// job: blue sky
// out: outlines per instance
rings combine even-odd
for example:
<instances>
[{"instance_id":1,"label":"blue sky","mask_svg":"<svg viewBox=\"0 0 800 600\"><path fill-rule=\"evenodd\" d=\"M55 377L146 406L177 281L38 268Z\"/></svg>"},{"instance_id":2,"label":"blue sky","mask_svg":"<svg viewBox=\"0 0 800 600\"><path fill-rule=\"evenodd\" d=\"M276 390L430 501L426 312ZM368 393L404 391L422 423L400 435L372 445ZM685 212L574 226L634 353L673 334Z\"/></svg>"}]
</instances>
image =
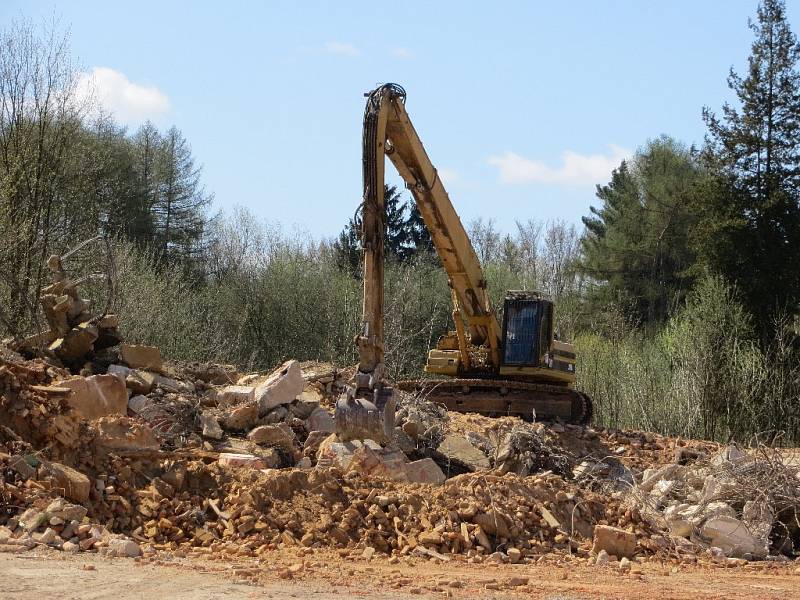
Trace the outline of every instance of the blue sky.
<instances>
[{"instance_id":1,"label":"blue sky","mask_svg":"<svg viewBox=\"0 0 800 600\"><path fill-rule=\"evenodd\" d=\"M524 2L179 2L170 0L126 2L4 0L0 5L0 23L22 16L36 21L55 15L71 32L73 51L106 107L133 130L146 117L163 127L175 124L184 132L203 171L203 182L220 210L243 205L258 217L321 236L336 235L360 202L360 132L365 92L381 82L394 81L407 88L409 113L463 220L494 219L500 229L512 232L515 219L563 219L577 224L594 201L594 184L607 182L612 167L648 139L665 133L689 144L703 141L702 105L718 108L730 96L725 80L729 68L744 66L752 38L746 20L755 14L756 0L720 0ZM789 1L788 12L794 31L800 30L800 3Z\"/></svg>"}]
</instances>

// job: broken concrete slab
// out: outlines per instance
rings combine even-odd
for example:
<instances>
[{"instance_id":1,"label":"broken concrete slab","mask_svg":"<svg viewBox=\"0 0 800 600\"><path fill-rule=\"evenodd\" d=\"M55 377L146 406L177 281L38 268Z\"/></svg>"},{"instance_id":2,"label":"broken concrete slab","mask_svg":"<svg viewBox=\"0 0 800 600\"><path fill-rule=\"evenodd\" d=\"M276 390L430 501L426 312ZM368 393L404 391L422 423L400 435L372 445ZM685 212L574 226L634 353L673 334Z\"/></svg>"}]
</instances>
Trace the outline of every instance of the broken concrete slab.
<instances>
[{"instance_id":1,"label":"broken concrete slab","mask_svg":"<svg viewBox=\"0 0 800 600\"><path fill-rule=\"evenodd\" d=\"M67 402L84 418L93 419L109 415L117 414L124 415L127 411L128 398L125 386L121 379L115 375L106 374L87 377L76 376L56 382L58 386L70 388L72 392L67 398Z\"/></svg>"},{"instance_id":2,"label":"broken concrete slab","mask_svg":"<svg viewBox=\"0 0 800 600\"><path fill-rule=\"evenodd\" d=\"M738 519L724 515L713 517L706 521L700 531L701 536L709 541L710 545L721 549L725 556L741 558L755 558L762 559L766 557L768 552L768 542L755 537L744 522Z\"/></svg>"},{"instance_id":3,"label":"broken concrete slab","mask_svg":"<svg viewBox=\"0 0 800 600\"><path fill-rule=\"evenodd\" d=\"M398 449L386 448L375 449L367 445L363 445L354 452L347 466L347 472L357 472L364 476L375 477L380 477L397 481L407 481L407 475L405 467L408 461L407 457Z\"/></svg>"},{"instance_id":4,"label":"broken concrete slab","mask_svg":"<svg viewBox=\"0 0 800 600\"><path fill-rule=\"evenodd\" d=\"M329 432L331 433L335 431L335 421L332 415L326 409L319 407L313 411L306 421L306 426L309 431L318 431Z\"/></svg>"},{"instance_id":5,"label":"broken concrete slab","mask_svg":"<svg viewBox=\"0 0 800 600\"><path fill-rule=\"evenodd\" d=\"M631 558L635 555L636 549L636 538L635 534L618 528L604 525L596 525L594 529L594 534L592 552L597 555L601 550L605 550L609 555L613 555L621 559L622 557Z\"/></svg>"},{"instance_id":6,"label":"broken concrete slab","mask_svg":"<svg viewBox=\"0 0 800 600\"><path fill-rule=\"evenodd\" d=\"M218 440L222 439L223 435L223 431L218 422L216 417L209 413L203 413L199 417L202 428L202 436L206 438Z\"/></svg>"},{"instance_id":7,"label":"broken concrete slab","mask_svg":"<svg viewBox=\"0 0 800 600\"><path fill-rule=\"evenodd\" d=\"M121 378L124 383L127 376L132 370L131 368L123 365L112 364L107 367L107 373L115 375Z\"/></svg>"},{"instance_id":8,"label":"broken concrete slab","mask_svg":"<svg viewBox=\"0 0 800 600\"><path fill-rule=\"evenodd\" d=\"M411 483L417 483L435 485L441 485L446 479L445 475L433 459L429 458L425 458L417 461L410 462L404 465L404 469L407 481Z\"/></svg>"},{"instance_id":9,"label":"broken concrete slab","mask_svg":"<svg viewBox=\"0 0 800 600\"><path fill-rule=\"evenodd\" d=\"M139 368L152 371L161 371L163 365L160 350L159 348L152 346L125 344L120 344L121 359L130 367L135 368Z\"/></svg>"},{"instance_id":10,"label":"broken concrete slab","mask_svg":"<svg viewBox=\"0 0 800 600\"><path fill-rule=\"evenodd\" d=\"M252 442L261 445L279 448L287 452L293 452L295 449L295 438L294 433L290 427L285 423L281 423L276 425L265 425L259 426L250 431L247 438Z\"/></svg>"},{"instance_id":11,"label":"broken concrete slab","mask_svg":"<svg viewBox=\"0 0 800 600\"><path fill-rule=\"evenodd\" d=\"M223 424L226 430L244 430L254 427L258 419L259 408L257 403L251 403L238 406L226 414L223 418Z\"/></svg>"},{"instance_id":12,"label":"broken concrete slab","mask_svg":"<svg viewBox=\"0 0 800 600\"><path fill-rule=\"evenodd\" d=\"M229 385L220 390L217 395L217 404L222 408L231 407L240 404L253 402L255 398L255 388L251 386Z\"/></svg>"},{"instance_id":13,"label":"broken concrete slab","mask_svg":"<svg viewBox=\"0 0 800 600\"><path fill-rule=\"evenodd\" d=\"M155 374L154 384L165 391L175 393L194 393L195 389L194 384L177 380L157 374Z\"/></svg>"},{"instance_id":14,"label":"broken concrete slab","mask_svg":"<svg viewBox=\"0 0 800 600\"><path fill-rule=\"evenodd\" d=\"M317 453L317 466L321 468L333 466L343 469L347 469L356 451L365 446L372 448L374 450L380 450L380 444L372 440L353 440L345 442L340 442L335 434L332 433L320 443Z\"/></svg>"},{"instance_id":15,"label":"broken concrete slab","mask_svg":"<svg viewBox=\"0 0 800 600\"><path fill-rule=\"evenodd\" d=\"M452 461L467 467L474 471L488 469L490 468L490 461L486 455L472 444L465 437L455 434L448 434L436 450L446 458Z\"/></svg>"},{"instance_id":16,"label":"broken concrete slab","mask_svg":"<svg viewBox=\"0 0 800 600\"><path fill-rule=\"evenodd\" d=\"M20 475L24 479L31 479L36 473L36 469L26 461L24 457L20 455L11 455L8 460L8 466Z\"/></svg>"},{"instance_id":17,"label":"broken concrete slab","mask_svg":"<svg viewBox=\"0 0 800 600\"><path fill-rule=\"evenodd\" d=\"M249 454L233 453L221 453L218 458L218 462L222 467L247 468L259 470L272 468L266 459Z\"/></svg>"},{"instance_id":18,"label":"broken concrete slab","mask_svg":"<svg viewBox=\"0 0 800 600\"><path fill-rule=\"evenodd\" d=\"M153 430L137 420L126 417L108 416L99 419L94 422L97 433L95 440L98 449L106 451L117 451L156 450L160 448L160 443Z\"/></svg>"},{"instance_id":19,"label":"broken concrete slab","mask_svg":"<svg viewBox=\"0 0 800 600\"><path fill-rule=\"evenodd\" d=\"M131 370L127 375L125 379L125 386L135 394L148 394L153 388L155 384L157 376L156 374L146 371L140 370Z\"/></svg>"},{"instance_id":20,"label":"broken concrete slab","mask_svg":"<svg viewBox=\"0 0 800 600\"><path fill-rule=\"evenodd\" d=\"M274 371L266 381L255 388L255 399L259 404L262 415L277 406L290 403L302 392L306 384L298 361L290 360Z\"/></svg>"},{"instance_id":21,"label":"broken concrete slab","mask_svg":"<svg viewBox=\"0 0 800 600\"><path fill-rule=\"evenodd\" d=\"M308 418L319 406L319 401L312 401L300 400L298 401L294 401L288 405L287 404L289 410L293 415L302 420Z\"/></svg>"},{"instance_id":22,"label":"broken concrete slab","mask_svg":"<svg viewBox=\"0 0 800 600\"><path fill-rule=\"evenodd\" d=\"M99 333L97 327L89 323L85 322L69 330L64 337L59 338L50 344L49 349L65 363L73 363L82 358L92 350L94 341L98 339Z\"/></svg>"},{"instance_id":23,"label":"broken concrete slab","mask_svg":"<svg viewBox=\"0 0 800 600\"><path fill-rule=\"evenodd\" d=\"M88 477L79 471L65 465L54 462L43 462L42 467L45 474L53 478L56 489L63 491L63 495L68 498L77 502L84 503L89 500L90 490L91 485Z\"/></svg>"},{"instance_id":24,"label":"broken concrete slab","mask_svg":"<svg viewBox=\"0 0 800 600\"><path fill-rule=\"evenodd\" d=\"M107 556L118 557L137 557L141 555L141 550L138 544L134 541L130 539L120 538L115 538L108 541L107 552Z\"/></svg>"},{"instance_id":25,"label":"broken concrete slab","mask_svg":"<svg viewBox=\"0 0 800 600\"><path fill-rule=\"evenodd\" d=\"M142 395L133 395L128 401L128 409L132 412L138 415L143 413L153 406L153 401L149 397Z\"/></svg>"}]
</instances>

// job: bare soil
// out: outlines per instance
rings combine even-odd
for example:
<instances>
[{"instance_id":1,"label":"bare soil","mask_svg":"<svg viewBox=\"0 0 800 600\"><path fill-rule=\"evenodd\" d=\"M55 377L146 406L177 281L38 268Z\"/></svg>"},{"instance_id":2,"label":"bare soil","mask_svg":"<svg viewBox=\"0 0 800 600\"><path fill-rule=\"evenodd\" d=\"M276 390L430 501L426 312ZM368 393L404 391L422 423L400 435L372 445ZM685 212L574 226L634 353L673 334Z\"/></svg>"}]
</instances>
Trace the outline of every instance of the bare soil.
<instances>
[{"instance_id":1,"label":"bare soil","mask_svg":"<svg viewBox=\"0 0 800 600\"><path fill-rule=\"evenodd\" d=\"M266 559L202 561L165 556L150 560L114 559L94 554L71 555L46 549L19 555L0 554L0 598L20 600L75 599L147 599L194 600L236 598L378 598L388 600L425 597L438 598L537 598L553 600L606 599L781 599L800 598L800 564L751 563L743 567L726 568L709 565L690 566L651 562L635 565L635 573L622 574L612 567L597 568L574 560L528 565L474 565L456 561L438 564L420 558L391 565L385 560L343 560L336 552L322 551L300 557L289 552L275 552ZM285 579L287 564L304 565L291 579ZM527 584L509 588L512 578L528 578Z\"/></svg>"}]
</instances>

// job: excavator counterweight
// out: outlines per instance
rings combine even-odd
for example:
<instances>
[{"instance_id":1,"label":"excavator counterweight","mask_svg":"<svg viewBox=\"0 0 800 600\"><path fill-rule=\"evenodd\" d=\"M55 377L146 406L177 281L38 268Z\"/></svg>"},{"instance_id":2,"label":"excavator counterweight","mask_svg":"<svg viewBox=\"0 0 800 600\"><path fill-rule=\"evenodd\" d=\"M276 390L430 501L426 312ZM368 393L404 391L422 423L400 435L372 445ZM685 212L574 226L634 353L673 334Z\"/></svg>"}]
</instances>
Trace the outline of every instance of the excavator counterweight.
<instances>
[{"instance_id":1,"label":"excavator counterweight","mask_svg":"<svg viewBox=\"0 0 800 600\"><path fill-rule=\"evenodd\" d=\"M363 199L362 203L363 289L362 332L355 338L359 353L359 367L352 385L338 402L336 411L337 433L344 438L390 439L393 425L394 390L384 382L384 351L383 250L386 231L386 211L384 201L384 157L388 157L412 194L447 276L451 291L455 330L442 337L429 353L425 372L449 378L398 382L399 388L422 393L452 410L497 415L517 415L527 419L558 419L577 424L589 423L592 415L591 399L575 389L575 348L554 338L554 304L542 294L532 291L509 291L505 297L502 325L492 306L481 264L457 213L405 109L406 92L398 84L382 84L367 95L362 144Z\"/></svg>"}]
</instances>

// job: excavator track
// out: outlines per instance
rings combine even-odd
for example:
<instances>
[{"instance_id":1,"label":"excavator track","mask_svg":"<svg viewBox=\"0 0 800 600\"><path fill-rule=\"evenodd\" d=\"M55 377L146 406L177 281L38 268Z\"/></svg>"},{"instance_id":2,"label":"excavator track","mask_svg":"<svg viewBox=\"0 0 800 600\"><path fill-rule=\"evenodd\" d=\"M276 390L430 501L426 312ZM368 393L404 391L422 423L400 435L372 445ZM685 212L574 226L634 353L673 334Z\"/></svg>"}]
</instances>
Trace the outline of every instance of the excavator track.
<instances>
[{"instance_id":1,"label":"excavator track","mask_svg":"<svg viewBox=\"0 0 800 600\"><path fill-rule=\"evenodd\" d=\"M436 403L443 404L448 410L465 413L473 412L491 416L518 416L526 420L552 420L559 419L570 424L587 425L591 422L593 414L593 405L590 397L582 392L562 386L506 380L464 378L466 379L436 379L406 380L395 383L398 389L408 392L417 393Z\"/></svg>"}]
</instances>

